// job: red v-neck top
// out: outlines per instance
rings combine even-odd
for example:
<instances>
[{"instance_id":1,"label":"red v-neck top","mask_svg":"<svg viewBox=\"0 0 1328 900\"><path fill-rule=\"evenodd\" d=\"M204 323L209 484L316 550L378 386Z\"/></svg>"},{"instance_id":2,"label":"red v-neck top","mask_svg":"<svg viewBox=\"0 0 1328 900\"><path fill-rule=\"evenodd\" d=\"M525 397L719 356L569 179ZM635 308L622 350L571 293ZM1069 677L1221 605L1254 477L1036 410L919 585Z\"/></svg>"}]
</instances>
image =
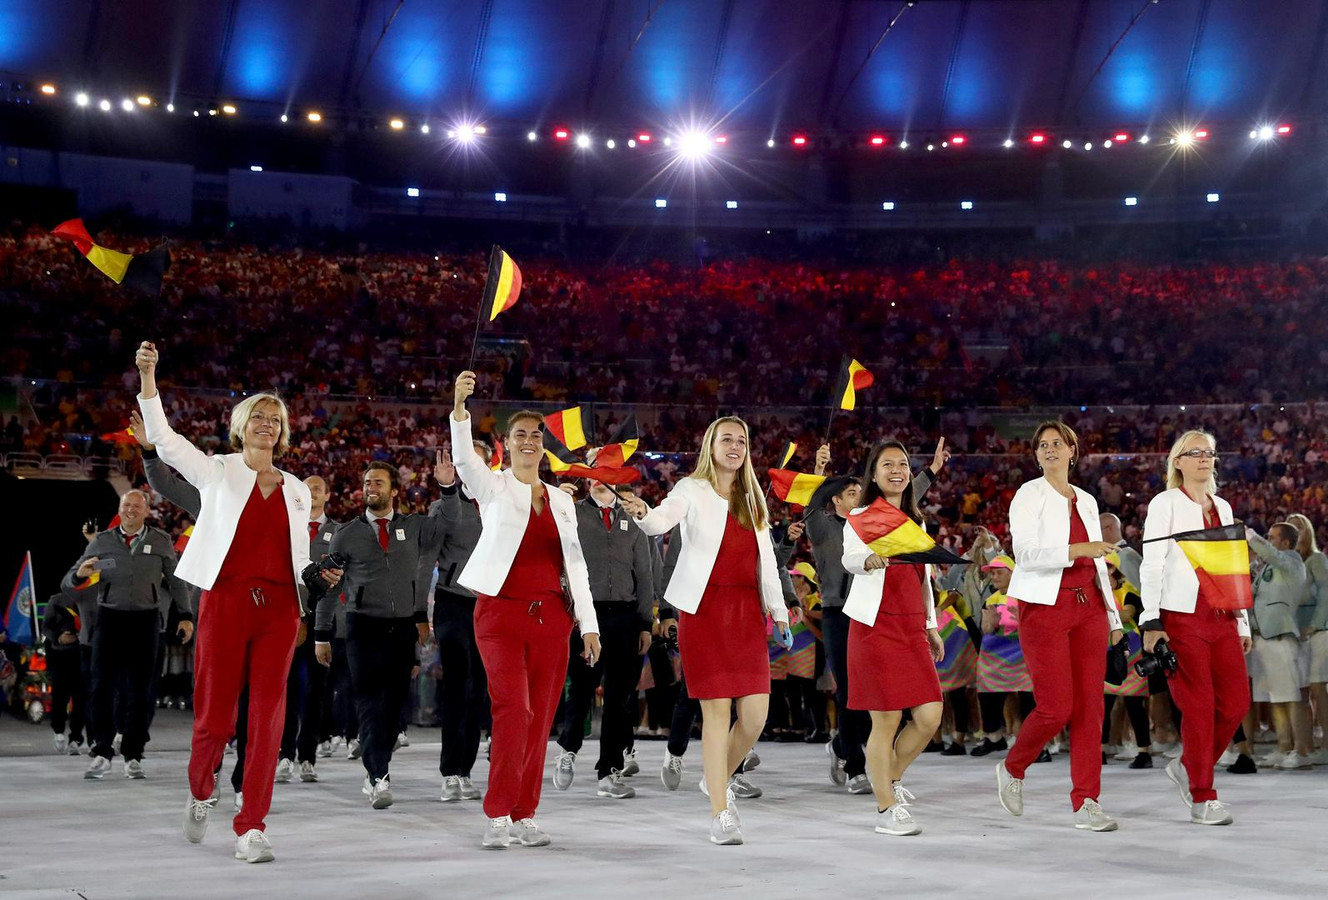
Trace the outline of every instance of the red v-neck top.
<instances>
[{"instance_id":1,"label":"red v-neck top","mask_svg":"<svg viewBox=\"0 0 1328 900\"><path fill-rule=\"evenodd\" d=\"M280 484L265 500L259 486L255 483L239 521L228 552L217 578L218 582L230 579L240 579L293 587L294 583L288 515L283 490Z\"/></svg>"}]
</instances>

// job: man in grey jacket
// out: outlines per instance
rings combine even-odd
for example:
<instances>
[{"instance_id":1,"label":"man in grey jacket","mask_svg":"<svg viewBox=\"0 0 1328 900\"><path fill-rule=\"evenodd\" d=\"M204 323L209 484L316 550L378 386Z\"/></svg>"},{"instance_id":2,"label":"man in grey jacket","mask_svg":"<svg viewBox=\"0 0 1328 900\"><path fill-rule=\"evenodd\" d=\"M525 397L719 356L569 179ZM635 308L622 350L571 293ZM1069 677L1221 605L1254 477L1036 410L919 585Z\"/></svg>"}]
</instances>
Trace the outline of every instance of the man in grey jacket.
<instances>
[{"instance_id":1,"label":"man in grey jacket","mask_svg":"<svg viewBox=\"0 0 1328 900\"><path fill-rule=\"evenodd\" d=\"M576 504L578 532L586 563L599 626L602 656L590 667L573 652L568 672L571 681L558 742L561 750L553 777L554 788L565 790L572 784L575 758L583 743L585 721L597 687L603 682L603 714L597 774L597 797L627 799L635 796L635 790L622 780L628 751L631 746L636 715L637 685L642 673L642 658L649 649L654 616L654 580L649 538L623 510L612 487L596 481L587 481L588 495ZM581 634L574 628L571 638L573 650L580 646Z\"/></svg>"},{"instance_id":2,"label":"man in grey jacket","mask_svg":"<svg viewBox=\"0 0 1328 900\"><path fill-rule=\"evenodd\" d=\"M330 555L347 560L342 585L347 601L346 646L359 722L362 760L366 773L363 789L374 809L385 809L393 803L388 768L400 728L401 712L409 694L415 659L414 644L428 641L427 600L434 557L429 549L440 546L447 524L438 510L427 516L395 513L393 506L399 491L399 476L395 465L371 461L363 476L365 513L342 526L331 539ZM328 666L337 593L329 590L318 600L315 624L315 653L319 662Z\"/></svg>"},{"instance_id":3,"label":"man in grey jacket","mask_svg":"<svg viewBox=\"0 0 1328 900\"><path fill-rule=\"evenodd\" d=\"M437 554L438 579L434 594L433 627L442 671L437 683L437 705L441 726L440 770L443 780L441 801L479 800L483 794L471 782L471 772L478 755L481 732L488 710L487 678L475 639L474 618L477 595L456 581L479 541L482 526L479 508L460 482L448 452L442 452L433 472L443 494L430 508L430 514L440 513L447 526ZM475 441L475 449L487 463L493 454L487 443Z\"/></svg>"},{"instance_id":4,"label":"man in grey jacket","mask_svg":"<svg viewBox=\"0 0 1328 900\"><path fill-rule=\"evenodd\" d=\"M1271 702L1278 749L1258 760L1257 765L1290 769L1311 767L1309 756L1312 745L1308 719L1304 714L1299 664L1299 633L1295 614L1306 590L1307 574L1304 562L1296 548L1299 537L1298 528L1287 522L1278 522L1269 528L1267 540L1248 528L1245 533L1251 549L1265 564L1253 583L1254 606L1250 616L1253 644L1250 655L1254 701ZM1253 734L1252 724L1247 716L1246 734Z\"/></svg>"},{"instance_id":5,"label":"man in grey jacket","mask_svg":"<svg viewBox=\"0 0 1328 900\"><path fill-rule=\"evenodd\" d=\"M1142 554L1123 540L1121 521L1114 513L1101 513L1099 518L1104 541L1118 546L1119 570L1127 582L1138 589L1141 582L1140 569L1142 562Z\"/></svg>"},{"instance_id":6,"label":"man in grey jacket","mask_svg":"<svg viewBox=\"0 0 1328 900\"><path fill-rule=\"evenodd\" d=\"M62 581L62 591L95 591L98 623L92 637L91 692L93 760L84 778L99 781L111 768L115 727L113 708L116 689L123 681L125 718L121 748L126 778L141 779L145 777L141 762L148 735L148 702L162 624L163 594L173 600L180 615L179 635L186 641L193 637L193 618L183 583L174 574L178 559L168 533L145 524L149 510L148 495L134 489L122 495L119 510L120 526L97 534Z\"/></svg>"}]
</instances>

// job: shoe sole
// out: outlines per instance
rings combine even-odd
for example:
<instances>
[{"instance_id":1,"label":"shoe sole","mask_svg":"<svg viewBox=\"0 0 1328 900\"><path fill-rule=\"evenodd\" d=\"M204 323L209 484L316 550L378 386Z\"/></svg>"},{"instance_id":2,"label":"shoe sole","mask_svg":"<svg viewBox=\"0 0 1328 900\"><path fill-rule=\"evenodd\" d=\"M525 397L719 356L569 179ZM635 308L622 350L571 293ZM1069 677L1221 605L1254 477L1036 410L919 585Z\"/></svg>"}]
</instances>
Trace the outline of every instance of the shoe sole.
<instances>
[{"instance_id":1,"label":"shoe sole","mask_svg":"<svg viewBox=\"0 0 1328 900\"><path fill-rule=\"evenodd\" d=\"M547 846L551 844L551 839L544 835L543 839L532 841L528 841L521 839L515 839L516 843L523 847L531 847L531 848Z\"/></svg>"},{"instance_id":2,"label":"shoe sole","mask_svg":"<svg viewBox=\"0 0 1328 900\"><path fill-rule=\"evenodd\" d=\"M1095 826L1087 824L1079 824L1077 823L1073 826L1078 830L1087 830L1100 833L1111 832L1118 830L1118 823L1114 822L1106 826Z\"/></svg>"},{"instance_id":3,"label":"shoe sole","mask_svg":"<svg viewBox=\"0 0 1328 900\"><path fill-rule=\"evenodd\" d=\"M616 794L611 792L601 790L597 790L596 796L601 798L620 799L631 799L635 797L635 792L629 793Z\"/></svg>"},{"instance_id":4,"label":"shoe sole","mask_svg":"<svg viewBox=\"0 0 1328 900\"><path fill-rule=\"evenodd\" d=\"M284 776L282 777L278 777L274 779L274 783L279 784L286 784L290 783L292 779L291 776Z\"/></svg>"},{"instance_id":5,"label":"shoe sole","mask_svg":"<svg viewBox=\"0 0 1328 900\"><path fill-rule=\"evenodd\" d=\"M1191 817L1190 821L1193 824L1208 826L1224 826L1233 824L1233 819L1229 818L1225 820L1209 821L1199 818Z\"/></svg>"},{"instance_id":6,"label":"shoe sole","mask_svg":"<svg viewBox=\"0 0 1328 900\"><path fill-rule=\"evenodd\" d=\"M874 789L869 785L862 788L854 788L852 787L848 788L848 793L855 795L864 795L873 793Z\"/></svg>"},{"instance_id":7,"label":"shoe sole","mask_svg":"<svg viewBox=\"0 0 1328 900\"><path fill-rule=\"evenodd\" d=\"M440 797L440 802L460 802L463 798L459 795L453 796L444 795Z\"/></svg>"},{"instance_id":8,"label":"shoe sole","mask_svg":"<svg viewBox=\"0 0 1328 900\"><path fill-rule=\"evenodd\" d=\"M143 773L139 773L137 774L130 774L125 776L127 780L145 780L147 776Z\"/></svg>"},{"instance_id":9,"label":"shoe sole","mask_svg":"<svg viewBox=\"0 0 1328 900\"><path fill-rule=\"evenodd\" d=\"M1005 811L1011 815L1017 817L1021 817L1023 810L1016 811L1007 804L1004 790L1002 788L1002 782L1001 773L1003 770L1003 764L998 764L996 771L996 775L998 791L998 797L1000 804Z\"/></svg>"},{"instance_id":10,"label":"shoe sole","mask_svg":"<svg viewBox=\"0 0 1328 900\"><path fill-rule=\"evenodd\" d=\"M242 853L236 852L235 858L250 864L256 864L274 861L275 857L271 850L264 850L256 856L251 856L246 853Z\"/></svg>"},{"instance_id":11,"label":"shoe sole","mask_svg":"<svg viewBox=\"0 0 1328 900\"><path fill-rule=\"evenodd\" d=\"M912 836L920 834L923 830L919 827L907 831L891 830L878 826L873 830L878 834L897 836Z\"/></svg>"},{"instance_id":12,"label":"shoe sole","mask_svg":"<svg viewBox=\"0 0 1328 900\"><path fill-rule=\"evenodd\" d=\"M730 846L741 845L744 843L741 837L734 839L718 839L712 835L710 838L710 843L721 846Z\"/></svg>"},{"instance_id":13,"label":"shoe sole","mask_svg":"<svg viewBox=\"0 0 1328 900\"><path fill-rule=\"evenodd\" d=\"M316 783L318 780L318 776L314 775L301 775L300 779L302 783Z\"/></svg>"},{"instance_id":14,"label":"shoe sole","mask_svg":"<svg viewBox=\"0 0 1328 900\"><path fill-rule=\"evenodd\" d=\"M394 800L390 795L380 796L372 800L371 805L373 809L386 809L393 805Z\"/></svg>"},{"instance_id":15,"label":"shoe sole","mask_svg":"<svg viewBox=\"0 0 1328 900\"><path fill-rule=\"evenodd\" d=\"M505 842L496 842L482 841L482 849L491 850L505 850L509 848L510 844L510 839Z\"/></svg>"},{"instance_id":16,"label":"shoe sole","mask_svg":"<svg viewBox=\"0 0 1328 900\"><path fill-rule=\"evenodd\" d=\"M103 780L105 772L100 774L85 773L84 780Z\"/></svg>"}]
</instances>

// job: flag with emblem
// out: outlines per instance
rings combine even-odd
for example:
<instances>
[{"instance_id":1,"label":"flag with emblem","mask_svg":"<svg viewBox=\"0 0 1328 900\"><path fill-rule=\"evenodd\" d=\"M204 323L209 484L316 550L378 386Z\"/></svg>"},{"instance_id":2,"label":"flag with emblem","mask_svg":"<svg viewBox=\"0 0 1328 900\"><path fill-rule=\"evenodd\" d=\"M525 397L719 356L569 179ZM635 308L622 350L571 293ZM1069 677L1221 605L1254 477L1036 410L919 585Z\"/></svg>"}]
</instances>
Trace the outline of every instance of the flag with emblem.
<instances>
[{"instance_id":1,"label":"flag with emblem","mask_svg":"<svg viewBox=\"0 0 1328 900\"><path fill-rule=\"evenodd\" d=\"M11 641L30 647L36 642L35 605L35 589L32 572L31 553L27 552L5 609L4 626Z\"/></svg>"}]
</instances>

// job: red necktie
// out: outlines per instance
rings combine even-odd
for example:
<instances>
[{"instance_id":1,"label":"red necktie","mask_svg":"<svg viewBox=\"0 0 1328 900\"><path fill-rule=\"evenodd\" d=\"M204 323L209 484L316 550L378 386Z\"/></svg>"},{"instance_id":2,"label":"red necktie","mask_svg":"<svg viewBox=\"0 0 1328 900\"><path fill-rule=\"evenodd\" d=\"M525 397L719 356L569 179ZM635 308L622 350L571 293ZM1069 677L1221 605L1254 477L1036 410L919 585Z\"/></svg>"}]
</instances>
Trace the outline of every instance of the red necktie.
<instances>
[{"instance_id":1,"label":"red necktie","mask_svg":"<svg viewBox=\"0 0 1328 900\"><path fill-rule=\"evenodd\" d=\"M612 512L610 508L605 507L601 508L602 516L606 531L611 531L612 527Z\"/></svg>"},{"instance_id":2,"label":"red necktie","mask_svg":"<svg viewBox=\"0 0 1328 900\"><path fill-rule=\"evenodd\" d=\"M379 545L384 552L388 551L389 545L389 540L387 528L387 520L384 518L377 519Z\"/></svg>"},{"instance_id":3,"label":"red necktie","mask_svg":"<svg viewBox=\"0 0 1328 900\"><path fill-rule=\"evenodd\" d=\"M317 537L320 524L316 521L309 521L309 537L311 541L315 540Z\"/></svg>"}]
</instances>

